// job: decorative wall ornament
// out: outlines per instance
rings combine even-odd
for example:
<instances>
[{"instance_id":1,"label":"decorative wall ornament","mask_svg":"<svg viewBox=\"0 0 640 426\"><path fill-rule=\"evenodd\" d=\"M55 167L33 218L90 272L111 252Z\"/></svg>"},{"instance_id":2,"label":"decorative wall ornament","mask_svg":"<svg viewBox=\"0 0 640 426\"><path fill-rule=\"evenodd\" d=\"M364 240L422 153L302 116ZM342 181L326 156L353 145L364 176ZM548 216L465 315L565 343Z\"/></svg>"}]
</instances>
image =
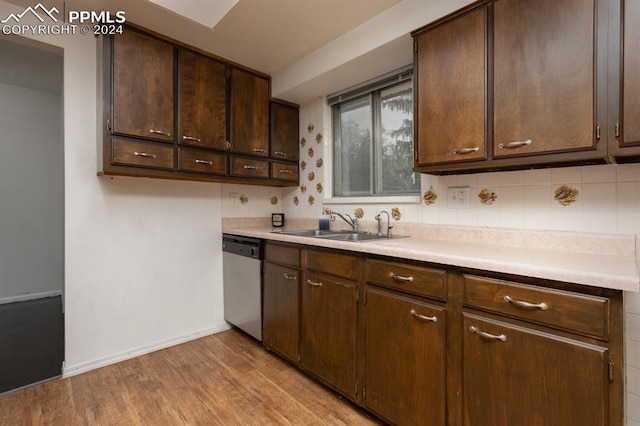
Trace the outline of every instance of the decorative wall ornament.
<instances>
[{"instance_id":1,"label":"decorative wall ornament","mask_svg":"<svg viewBox=\"0 0 640 426\"><path fill-rule=\"evenodd\" d=\"M323 191L323 187L322 183L318 183L317 182L316 187L318 193L322 193Z\"/></svg>"},{"instance_id":2,"label":"decorative wall ornament","mask_svg":"<svg viewBox=\"0 0 640 426\"><path fill-rule=\"evenodd\" d=\"M354 211L354 216L358 219L362 219L364 216L364 210L361 208L356 208Z\"/></svg>"},{"instance_id":3,"label":"decorative wall ornament","mask_svg":"<svg viewBox=\"0 0 640 426\"><path fill-rule=\"evenodd\" d=\"M246 205L249 201L249 199L247 195L242 194L239 198L241 204Z\"/></svg>"},{"instance_id":4,"label":"decorative wall ornament","mask_svg":"<svg viewBox=\"0 0 640 426\"><path fill-rule=\"evenodd\" d=\"M300 189L302 193L305 193L307 189L306 183L305 185L304 183L300 185Z\"/></svg>"},{"instance_id":5,"label":"decorative wall ornament","mask_svg":"<svg viewBox=\"0 0 640 426\"><path fill-rule=\"evenodd\" d=\"M318 158L316 161L316 167L321 168L323 165L323 160L322 158Z\"/></svg>"},{"instance_id":6,"label":"decorative wall ornament","mask_svg":"<svg viewBox=\"0 0 640 426\"><path fill-rule=\"evenodd\" d=\"M315 128L314 124L310 123L309 125L308 123L307 129L309 133L312 133L313 132Z\"/></svg>"},{"instance_id":7,"label":"decorative wall ornament","mask_svg":"<svg viewBox=\"0 0 640 426\"><path fill-rule=\"evenodd\" d=\"M294 196L293 198L293 202L295 206L298 206L299 204L299 200L298 196Z\"/></svg>"},{"instance_id":8,"label":"decorative wall ornament","mask_svg":"<svg viewBox=\"0 0 640 426\"><path fill-rule=\"evenodd\" d=\"M483 188L478 195L478 196L482 205L492 205L497 200L498 196L497 194L491 191L486 188Z\"/></svg>"},{"instance_id":9,"label":"decorative wall ornament","mask_svg":"<svg viewBox=\"0 0 640 426\"><path fill-rule=\"evenodd\" d=\"M276 205L278 202L278 197L276 196L272 196L270 200L270 202L272 205Z\"/></svg>"},{"instance_id":10,"label":"decorative wall ornament","mask_svg":"<svg viewBox=\"0 0 640 426\"><path fill-rule=\"evenodd\" d=\"M307 166L307 165L306 161L302 160L300 163L300 166L301 170L305 170Z\"/></svg>"},{"instance_id":11,"label":"decorative wall ornament","mask_svg":"<svg viewBox=\"0 0 640 426\"><path fill-rule=\"evenodd\" d=\"M437 200L438 197L436 193L434 192L432 187L430 187L430 189L424 193L423 198L423 200L426 205L430 205L434 204Z\"/></svg>"},{"instance_id":12,"label":"decorative wall ornament","mask_svg":"<svg viewBox=\"0 0 640 426\"><path fill-rule=\"evenodd\" d=\"M315 199L312 195L309 195L308 200L309 205L312 206L314 205Z\"/></svg>"},{"instance_id":13,"label":"decorative wall ornament","mask_svg":"<svg viewBox=\"0 0 640 426\"><path fill-rule=\"evenodd\" d=\"M300 145L301 147L305 147L307 142L306 138L304 137L302 137L300 141Z\"/></svg>"},{"instance_id":14,"label":"decorative wall ornament","mask_svg":"<svg viewBox=\"0 0 640 426\"><path fill-rule=\"evenodd\" d=\"M554 195L554 199L563 206L567 206L577 201L579 196L579 191L571 186L566 185L562 185L556 189Z\"/></svg>"},{"instance_id":15,"label":"decorative wall ornament","mask_svg":"<svg viewBox=\"0 0 640 426\"><path fill-rule=\"evenodd\" d=\"M323 135L320 133L319 132L316 136L316 141L318 144L322 143L323 139Z\"/></svg>"},{"instance_id":16,"label":"decorative wall ornament","mask_svg":"<svg viewBox=\"0 0 640 426\"><path fill-rule=\"evenodd\" d=\"M314 147L309 147L308 149L308 153L309 157L313 157L315 153L314 149L312 148Z\"/></svg>"},{"instance_id":17,"label":"decorative wall ornament","mask_svg":"<svg viewBox=\"0 0 640 426\"><path fill-rule=\"evenodd\" d=\"M324 207L323 212L324 215L331 215L332 213L332 209L328 208L329 207Z\"/></svg>"},{"instance_id":18,"label":"decorative wall ornament","mask_svg":"<svg viewBox=\"0 0 640 426\"><path fill-rule=\"evenodd\" d=\"M399 208L397 207L393 207L391 210L391 214L392 218L396 221L398 221L401 219L402 215Z\"/></svg>"},{"instance_id":19,"label":"decorative wall ornament","mask_svg":"<svg viewBox=\"0 0 640 426\"><path fill-rule=\"evenodd\" d=\"M307 175L309 181L313 181L315 178L315 173L312 171L308 173L308 177Z\"/></svg>"}]
</instances>

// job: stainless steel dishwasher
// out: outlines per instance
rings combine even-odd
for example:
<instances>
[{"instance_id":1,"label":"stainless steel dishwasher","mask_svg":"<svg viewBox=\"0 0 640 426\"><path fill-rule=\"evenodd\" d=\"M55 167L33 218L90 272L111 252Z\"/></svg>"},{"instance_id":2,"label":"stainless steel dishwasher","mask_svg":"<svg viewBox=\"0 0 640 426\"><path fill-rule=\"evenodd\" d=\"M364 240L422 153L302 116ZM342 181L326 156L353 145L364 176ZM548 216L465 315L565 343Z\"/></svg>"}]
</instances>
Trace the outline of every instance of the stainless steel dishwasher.
<instances>
[{"instance_id":1,"label":"stainless steel dishwasher","mask_svg":"<svg viewBox=\"0 0 640 426\"><path fill-rule=\"evenodd\" d=\"M244 331L262 342L262 299L261 282L263 251L262 239L227 234L223 234L223 279L224 301L224 317L226 321Z\"/></svg>"}]
</instances>

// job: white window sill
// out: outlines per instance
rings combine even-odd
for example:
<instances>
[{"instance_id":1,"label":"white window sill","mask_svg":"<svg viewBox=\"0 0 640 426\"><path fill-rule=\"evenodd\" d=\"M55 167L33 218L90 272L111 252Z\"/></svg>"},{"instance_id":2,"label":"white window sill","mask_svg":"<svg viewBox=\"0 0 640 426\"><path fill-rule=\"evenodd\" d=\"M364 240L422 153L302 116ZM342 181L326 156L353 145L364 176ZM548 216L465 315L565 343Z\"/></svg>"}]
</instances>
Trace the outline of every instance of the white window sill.
<instances>
[{"instance_id":1,"label":"white window sill","mask_svg":"<svg viewBox=\"0 0 640 426\"><path fill-rule=\"evenodd\" d=\"M406 196L381 196L359 197L338 197L324 198L324 203L327 204L395 204L393 203L402 204L421 204L421 199L420 195L408 195Z\"/></svg>"}]
</instances>

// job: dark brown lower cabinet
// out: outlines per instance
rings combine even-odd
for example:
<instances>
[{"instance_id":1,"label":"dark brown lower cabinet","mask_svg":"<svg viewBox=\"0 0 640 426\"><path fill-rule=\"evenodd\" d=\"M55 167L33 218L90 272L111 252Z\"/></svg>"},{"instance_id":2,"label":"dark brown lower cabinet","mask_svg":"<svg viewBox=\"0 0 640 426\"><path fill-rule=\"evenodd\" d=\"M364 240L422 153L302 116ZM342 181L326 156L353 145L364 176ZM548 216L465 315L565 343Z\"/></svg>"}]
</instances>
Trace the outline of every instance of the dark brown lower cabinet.
<instances>
[{"instance_id":1,"label":"dark brown lower cabinet","mask_svg":"<svg viewBox=\"0 0 640 426\"><path fill-rule=\"evenodd\" d=\"M463 374L464 425L484 426L543 425L608 425L609 380L608 376L609 360L607 348L467 313L464 317Z\"/></svg>"},{"instance_id":2,"label":"dark brown lower cabinet","mask_svg":"<svg viewBox=\"0 0 640 426\"><path fill-rule=\"evenodd\" d=\"M445 397L446 393L445 374L446 321L444 309L416 298L410 298L367 285L365 309L365 361L364 374L365 378L364 405L369 409L393 424L414 424L445 425Z\"/></svg>"},{"instance_id":3,"label":"dark brown lower cabinet","mask_svg":"<svg viewBox=\"0 0 640 426\"><path fill-rule=\"evenodd\" d=\"M263 266L263 342L269 349L273 350L294 363L298 361L299 329L299 286L300 270L265 262Z\"/></svg>"}]
</instances>

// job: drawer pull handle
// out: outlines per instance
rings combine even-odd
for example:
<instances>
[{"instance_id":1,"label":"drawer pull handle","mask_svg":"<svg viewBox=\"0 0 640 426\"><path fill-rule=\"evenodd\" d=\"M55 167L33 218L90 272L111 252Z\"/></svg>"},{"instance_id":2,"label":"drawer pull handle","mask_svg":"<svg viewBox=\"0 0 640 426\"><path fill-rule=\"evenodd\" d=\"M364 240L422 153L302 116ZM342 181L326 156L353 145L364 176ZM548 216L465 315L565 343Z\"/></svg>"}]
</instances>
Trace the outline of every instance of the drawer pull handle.
<instances>
[{"instance_id":1,"label":"drawer pull handle","mask_svg":"<svg viewBox=\"0 0 640 426\"><path fill-rule=\"evenodd\" d=\"M298 278L294 275L290 275L286 273L283 274L285 279L290 280L295 280Z\"/></svg>"},{"instance_id":2,"label":"drawer pull handle","mask_svg":"<svg viewBox=\"0 0 640 426\"><path fill-rule=\"evenodd\" d=\"M461 154L465 154L474 153L479 151L479 147L475 146L477 147L469 148L462 148L458 149L458 148L452 150L452 153L456 155Z\"/></svg>"},{"instance_id":3,"label":"drawer pull handle","mask_svg":"<svg viewBox=\"0 0 640 426\"><path fill-rule=\"evenodd\" d=\"M197 137L194 137L183 135L182 139L184 140L193 141L201 142L201 139Z\"/></svg>"},{"instance_id":4,"label":"drawer pull handle","mask_svg":"<svg viewBox=\"0 0 640 426\"><path fill-rule=\"evenodd\" d=\"M285 169L280 169L279 172L283 174L291 174L292 172L291 170Z\"/></svg>"},{"instance_id":5,"label":"drawer pull handle","mask_svg":"<svg viewBox=\"0 0 640 426\"><path fill-rule=\"evenodd\" d=\"M257 167L256 166L244 165L243 168L249 170L257 170Z\"/></svg>"},{"instance_id":6,"label":"drawer pull handle","mask_svg":"<svg viewBox=\"0 0 640 426\"><path fill-rule=\"evenodd\" d=\"M394 274L396 273L390 272L389 277L398 282L413 282L414 279L413 276L409 276L407 277L399 275Z\"/></svg>"},{"instance_id":7,"label":"drawer pull handle","mask_svg":"<svg viewBox=\"0 0 640 426\"><path fill-rule=\"evenodd\" d=\"M478 334L482 337L489 340L499 340L504 342L508 339L507 338L505 334L495 335L481 331L477 328L475 326L471 326L469 329L470 332Z\"/></svg>"},{"instance_id":8,"label":"drawer pull handle","mask_svg":"<svg viewBox=\"0 0 640 426\"><path fill-rule=\"evenodd\" d=\"M527 309L539 309L543 311L547 310L548 306L547 304L543 302L536 304L531 303L512 299L510 296L506 295L505 297L504 295L504 301L520 308Z\"/></svg>"},{"instance_id":9,"label":"drawer pull handle","mask_svg":"<svg viewBox=\"0 0 640 426\"><path fill-rule=\"evenodd\" d=\"M212 161L197 159L196 158L195 163L200 164L212 165L213 163Z\"/></svg>"},{"instance_id":10,"label":"drawer pull handle","mask_svg":"<svg viewBox=\"0 0 640 426\"><path fill-rule=\"evenodd\" d=\"M261 153L265 153L266 151L265 149L257 148L253 148L253 152Z\"/></svg>"},{"instance_id":11,"label":"drawer pull handle","mask_svg":"<svg viewBox=\"0 0 640 426\"><path fill-rule=\"evenodd\" d=\"M498 148L502 150L503 149L507 148L508 149L513 149L518 148L524 146L528 146L532 144L532 142L529 138L525 141L516 141L505 143L499 143Z\"/></svg>"},{"instance_id":12,"label":"drawer pull handle","mask_svg":"<svg viewBox=\"0 0 640 426\"><path fill-rule=\"evenodd\" d=\"M307 280L307 283L312 286L317 287L322 287L323 283L321 282L316 282L309 280Z\"/></svg>"},{"instance_id":13,"label":"drawer pull handle","mask_svg":"<svg viewBox=\"0 0 640 426\"><path fill-rule=\"evenodd\" d=\"M275 155L283 157L287 157L287 154L284 152L275 151L274 154Z\"/></svg>"},{"instance_id":14,"label":"drawer pull handle","mask_svg":"<svg viewBox=\"0 0 640 426\"><path fill-rule=\"evenodd\" d=\"M436 316L430 317L417 313L414 309L411 309L410 312L411 315L418 319L425 321L430 321L435 323L437 322L437 318Z\"/></svg>"},{"instance_id":15,"label":"drawer pull handle","mask_svg":"<svg viewBox=\"0 0 640 426\"><path fill-rule=\"evenodd\" d=\"M157 134L162 135L169 137L171 136L171 133L158 130L152 129L150 129L149 132L153 134Z\"/></svg>"},{"instance_id":16,"label":"drawer pull handle","mask_svg":"<svg viewBox=\"0 0 640 426\"><path fill-rule=\"evenodd\" d=\"M134 154L136 156L148 158L153 158L153 159L157 158L156 154L150 154L145 152L141 152L135 151Z\"/></svg>"}]
</instances>

